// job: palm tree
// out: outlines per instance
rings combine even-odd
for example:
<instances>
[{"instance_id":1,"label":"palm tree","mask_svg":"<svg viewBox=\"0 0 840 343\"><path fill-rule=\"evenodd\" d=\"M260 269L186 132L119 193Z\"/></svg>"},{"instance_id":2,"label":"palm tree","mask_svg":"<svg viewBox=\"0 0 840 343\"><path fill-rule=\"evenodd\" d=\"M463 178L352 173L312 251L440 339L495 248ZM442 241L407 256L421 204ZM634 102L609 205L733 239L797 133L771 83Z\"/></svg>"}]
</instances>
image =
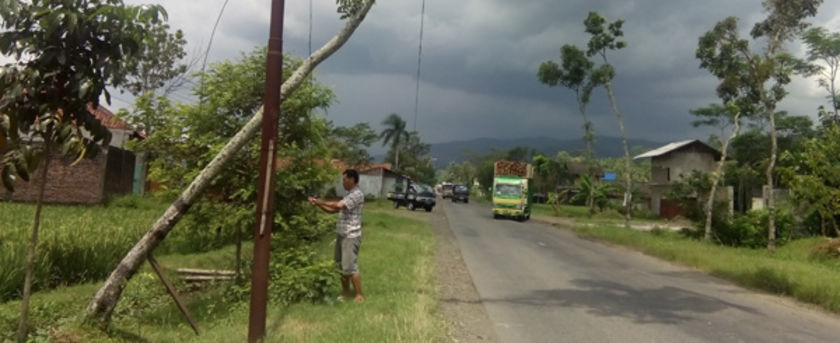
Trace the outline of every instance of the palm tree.
<instances>
[{"instance_id":1,"label":"palm tree","mask_svg":"<svg viewBox=\"0 0 840 343\"><path fill-rule=\"evenodd\" d=\"M395 163L394 170L399 170L399 152L401 143L409 138L409 134L406 130L406 121L402 119L397 113L392 113L381 123L386 128L381 132L380 137L383 141L383 146L388 145L390 142L391 148L395 154Z\"/></svg>"}]
</instances>

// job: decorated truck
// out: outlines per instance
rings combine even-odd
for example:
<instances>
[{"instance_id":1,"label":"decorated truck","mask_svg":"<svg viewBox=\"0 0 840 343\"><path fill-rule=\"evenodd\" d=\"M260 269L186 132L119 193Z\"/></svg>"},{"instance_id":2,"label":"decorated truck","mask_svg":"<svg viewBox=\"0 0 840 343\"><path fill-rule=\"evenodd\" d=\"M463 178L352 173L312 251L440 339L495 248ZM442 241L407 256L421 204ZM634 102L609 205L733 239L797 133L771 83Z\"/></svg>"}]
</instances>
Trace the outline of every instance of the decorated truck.
<instances>
[{"instance_id":1,"label":"decorated truck","mask_svg":"<svg viewBox=\"0 0 840 343\"><path fill-rule=\"evenodd\" d=\"M521 221L530 219L532 207L532 192L533 166L526 162L506 161L497 161L494 165L493 200L493 216L495 219L502 218L512 218Z\"/></svg>"}]
</instances>

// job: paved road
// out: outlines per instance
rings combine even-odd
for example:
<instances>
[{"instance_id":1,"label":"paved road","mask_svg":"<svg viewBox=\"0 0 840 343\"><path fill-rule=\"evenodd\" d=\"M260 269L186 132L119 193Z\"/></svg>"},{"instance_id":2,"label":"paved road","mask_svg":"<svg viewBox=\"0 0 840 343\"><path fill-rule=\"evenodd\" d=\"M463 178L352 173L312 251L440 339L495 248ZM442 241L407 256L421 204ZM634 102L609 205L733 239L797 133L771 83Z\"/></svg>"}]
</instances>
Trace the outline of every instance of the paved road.
<instances>
[{"instance_id":1,"label":"paved road","mask_svg":"<svg viewBox=\"0 0 840 343\"><path fill-rule=\"evenodd\" d=\"M581 239L569 231L533 222L522 223L492 219L489 208L480 205L444 202L443 206L481 300L494 324L499 338L505 342L840 342L840 317L824 313L782 298L752 292L687 268L676 266L627 249Z\"/></svg>"}]
</instances>

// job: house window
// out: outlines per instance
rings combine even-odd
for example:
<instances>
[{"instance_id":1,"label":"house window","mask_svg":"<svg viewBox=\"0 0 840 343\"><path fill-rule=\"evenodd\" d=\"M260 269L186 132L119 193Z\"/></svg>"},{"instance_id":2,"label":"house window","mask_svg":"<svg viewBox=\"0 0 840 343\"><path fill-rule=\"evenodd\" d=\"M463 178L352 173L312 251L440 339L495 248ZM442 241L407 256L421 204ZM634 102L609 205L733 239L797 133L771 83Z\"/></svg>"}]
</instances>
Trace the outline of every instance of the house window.
<instances>
[{"instance_id":1,"label":"house window","mask_svg":"<svg viewBox=\"0 0 840 343\"><path fill-rule=\"evenodd\" d=\"M669 183L671 181L671 177L670 168L666 168L666 179Z\"/></svg>"}]
</instances>

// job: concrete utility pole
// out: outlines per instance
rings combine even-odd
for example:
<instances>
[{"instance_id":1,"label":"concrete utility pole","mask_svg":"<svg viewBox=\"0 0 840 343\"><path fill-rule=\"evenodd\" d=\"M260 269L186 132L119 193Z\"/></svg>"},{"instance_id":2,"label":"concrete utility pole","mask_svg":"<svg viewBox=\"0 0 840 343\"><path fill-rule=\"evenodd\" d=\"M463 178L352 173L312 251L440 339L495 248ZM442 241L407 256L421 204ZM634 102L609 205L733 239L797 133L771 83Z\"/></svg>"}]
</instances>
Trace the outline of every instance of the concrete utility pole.
<instances>
[{"instance_id":1,"label":"concrete utility pole","mask_svg":"<svg viewBox=\"0 0 840 343\"><path fill-rule=\"evenodd\" d=\"M282 78L283 55L282 44L284 5L284 0L272 0L271 8L270 31L266 69L266 78L264 100L264 118L262 123L261 146L261 153L257 194L257 208L255 221L253 263L252 274L248 342L260 342L265 335L270 247L271 235L274 218L274 183L276 147Z\"/></svg>"}]
</instances>

